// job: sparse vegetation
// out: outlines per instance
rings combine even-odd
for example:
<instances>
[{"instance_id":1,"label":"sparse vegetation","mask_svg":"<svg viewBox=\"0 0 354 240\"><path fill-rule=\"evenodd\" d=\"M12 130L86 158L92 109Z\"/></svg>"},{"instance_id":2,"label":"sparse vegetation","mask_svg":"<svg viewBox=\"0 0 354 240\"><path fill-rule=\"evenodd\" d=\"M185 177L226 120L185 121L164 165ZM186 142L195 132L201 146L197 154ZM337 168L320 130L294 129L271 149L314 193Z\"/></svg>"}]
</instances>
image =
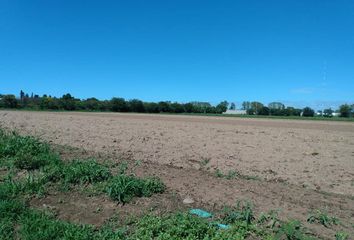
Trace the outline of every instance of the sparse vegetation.
<instances>
[{"instance_id":1,"label":"sparse vegetation","mask_svg":"<svg viewBox=\"0 0 354 240\"><path fill-rule=\"evenodd\" d=\"M107 187L107 193L112 199L124 204L130 201L134 197L149 197L155 193L161 193L165 190L165 186L159 179L155 178L151 178L141 179L136 177L132 175L126 175L123 174L116 176L110 180L110 182Z\"/></svg>"},{"instance_id":2,"label":"sparse vegetation","mask_svg":"<svg viewBox=\"0 0 354 240\"><path fill-rule=\"evenodd\" d=\"M319 210L315 210L317 211L311 213L308 218L307 221L310 223L318 223L326 227L330 227L332 225L337 225L339 224L339 220L335 217L329 216L327 212Z\"/></svg>"},{"instance_id":3,"label":"sparse vegetation","mask_svg":"<svg viewBox=\"0 0 354 240\"><path fill-rule=\"evenodd\" d=\"M28 200L34 195L44 196L50 187L61 185L70 186L81 184L85 189L87 186L100 185L101 193L106 192L112 199L121 203L127 203L135 197L149 197L154 194L164 192L165 186L161 180L155 177L139 178L132 173L127 174L128 164L124 163L118 166L118 175L113 176L107 166L92 159L63 162L58 155L51 150L50 146L34 138L23 137L16 134L2 131L0 141L0 160L7 169L9 174L0 182L0 239L44 239L63 239L96 240L102 239L111 240L123 239L128 240L141 239L245 239L249 237L260 239L315 239L303 226L299 221L282 222L274 211L267 214L262 214L257 218L250 202L239 202L233 207L229 207L209 220L193 216L188 213L174 213L158 216L150 214L134 221L130 225L113 229L108 223L99 228L88 225L76 224L59 220L53 214L35 209L29 207ZM17 159L13 156L19 156L14 146L18 149L27 149L31 160L44 153L49 158L44 158L43 164L33 164L25 159L26 164L22 166L21 157ZM336 219L321 212L309 216L309 222L318 222L326 226L337 223ZM239 175L236 171L231 171L225 175L219 172L223 178L231 179ZM340 240L349 239L348 234L338 231L334 238ZM218 223L227 224L228 229L221 229ZM19 171L26 172L23 176L18 176ZM17 166L14 161L19 161ZM99 212L98 207L95 211Z\"/></svg>"}]
</instances>

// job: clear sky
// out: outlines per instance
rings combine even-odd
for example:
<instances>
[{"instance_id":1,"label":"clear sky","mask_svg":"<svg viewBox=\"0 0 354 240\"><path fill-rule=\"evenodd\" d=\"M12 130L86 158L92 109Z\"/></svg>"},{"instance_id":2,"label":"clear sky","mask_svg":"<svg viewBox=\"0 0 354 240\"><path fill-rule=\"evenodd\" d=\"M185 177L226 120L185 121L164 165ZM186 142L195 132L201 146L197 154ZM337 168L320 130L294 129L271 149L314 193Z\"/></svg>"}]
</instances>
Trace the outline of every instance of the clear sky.
<instances>
[{"instance_id":1,"label":"clear sky","mask_svg":"<svg viewBox=\"0 0 354 240\"><path fill-rule=\"evenodd\" d=\"M147 101L169 100L185 102L193 100L216 102L223 100L233 101L256 100L267 103L276 100L292 103L325 102L329 104L345 101L354 102L354 0L262 0L226 1L160 0L132 1L44 0L0 0L0 93L17 93L22 89L26 92L45 93L58 96L68 92L79 98L96 97L100 99L108 99L114 96L120 96L128 99L137 98Z\"/></svg>"}]
</instances>

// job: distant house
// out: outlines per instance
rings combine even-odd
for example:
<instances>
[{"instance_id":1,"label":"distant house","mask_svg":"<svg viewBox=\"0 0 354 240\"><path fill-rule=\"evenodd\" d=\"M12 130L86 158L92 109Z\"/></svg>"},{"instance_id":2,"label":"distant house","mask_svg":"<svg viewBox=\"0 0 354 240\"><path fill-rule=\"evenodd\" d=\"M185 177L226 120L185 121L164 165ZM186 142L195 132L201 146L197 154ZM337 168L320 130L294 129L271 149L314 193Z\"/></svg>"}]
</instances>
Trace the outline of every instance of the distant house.
<instances>
[{"instance_id":1,"label":"distant house","mask_svg":"<svg viewBox=\"0 0 354 240\"><path fill-rule=\"evenodd\" d=\"M228 110L222 114L232 114L243 115L247 114L246 110Z\"/></svg>"},{"instance_id":2,"label":"distant house","mask_svg":"<svg viewBox=\"0 0 354 240\"><path fill-rule=\"evenodd\" d=\"M332 115L333 116L335 117L340 116L340 113L338 112L333 112Z\"/></svg>"}]
</instances>

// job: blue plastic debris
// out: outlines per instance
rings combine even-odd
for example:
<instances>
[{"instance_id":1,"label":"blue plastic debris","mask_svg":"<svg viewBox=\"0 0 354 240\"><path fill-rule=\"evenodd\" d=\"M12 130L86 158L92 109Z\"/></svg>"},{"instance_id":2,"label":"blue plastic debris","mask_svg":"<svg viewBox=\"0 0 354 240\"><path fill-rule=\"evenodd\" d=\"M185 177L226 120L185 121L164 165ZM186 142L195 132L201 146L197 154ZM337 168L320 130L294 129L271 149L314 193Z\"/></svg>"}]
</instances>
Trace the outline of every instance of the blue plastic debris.
<instances>
[{"instance_id":1,"label":"blue plastic debris","mask_svg":"<svg viewBox=\"0 0 354 240\"><path fill-rule=\"evenodd\" d=\"M202 218L211 218L212 216L212 214L208 212L201 209L191 209L190 212L190 214L196 215Z\"/></svg>"},{"instance_id":2,"label":"blue plastic debris","mask_svg":"<svg viewBox=\"0 0 354 240\"><path fill-rule=\"evenodd\" d=\"M220 224L222 223L217 223L217 226L221 229L222 229L226 230L230 228L230 225Z\"/></svg>"}]
</instances>

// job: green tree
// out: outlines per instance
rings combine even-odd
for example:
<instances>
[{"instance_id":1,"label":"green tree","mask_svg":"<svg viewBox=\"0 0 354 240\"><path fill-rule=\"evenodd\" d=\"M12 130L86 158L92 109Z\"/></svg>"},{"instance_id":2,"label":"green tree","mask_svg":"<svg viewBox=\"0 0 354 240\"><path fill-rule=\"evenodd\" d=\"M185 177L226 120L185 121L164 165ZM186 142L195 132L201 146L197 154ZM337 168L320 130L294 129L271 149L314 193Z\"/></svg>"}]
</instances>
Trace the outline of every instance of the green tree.
<instances>
[{"instance_id":1,"label":"green tree","mask_svg":"<svg viewBox=\"0 0 354 240\"><path fill-rule=\"evenodd\" d=\"M144 102L144 107L146 111L146 112L151 113L159 113L159 107L157 103L151 102Z\"/></svg>"},{"instance_id":2,"label":"green tree","mask_svg":"<svg viewBox=\"0 0 354 240\"><path fill-rule=\"evenodd\" d=\"M1 106L5 108L17 108L18 106L18 102L15 96L13 95L3 95L1 101Z\"/></svg>"},{"instance_id":3,"label":"green tree","mask_svg":"<svg viewBox=\"0 0 354 240\"><path fill-rule=\"evenodd\" d=\"M171 110L173 113L182 113L186 110L184 110L184 106L181 104L177 102L172 103L170 104Z\"/></svg>"},{"instance_id":4,"label":"green tree","mask_svg":"<svg viewBox=\"0 0 354 240\"><path fill-rule=\"evenodd\" d=\"M115 97L111 99L110 104L110 110L116 112L127 112L129 109L127 103L124 98L117 98Z\"/></svg>"},{"instance_id":5,"label":"green tree","mask_svg":"<svg viewBox=\"0 0 354 240\"><path fill-rule=\"evenodd\" d=\"M340 117L351 117L352 113L352 108L351 106L347 104L342 104L344 105L341 105L339 109L340 115Z\"/></svg>"},{"instance_id":6,"label":"green tree","mask_svg":"<svg viewBox=\"0 0 354 240\"><path fill-rule=\"evenodd\" d=\"M132 99L134 100L130 100L128 104L129 106L129 110L132 112L138 112L140 113L145 112L145 108L143 103L142 101L137 99Z\"/></svg>"},{"instance_id":7,"label":"green tree","mask_svg":"<svg viewBox=\"0 0 354 240\"><path fill-rule=\"evenodd\" d=\"M302 112L302 116L307 117L313 117L315 113L315 111L309 107L305 107Z\"/></svg>"},{"instance_id":8,"label":"green tree","mask_svg":"<svg viewBox=\"0 0 354 240\"><path fill-rule=\"evenodd\" d=\"M323 116L328 117L332 117L332 115L334 111L330 108L326 109L324 109L323 112Z\"/></svg>"},{"instance_id":9,"label":"green tree","mask_svg":"<svg viewBox=\"0 0 354 240\"><path fill-rule=\"evenodd\" d=\"M90 110L91 111L95 111L99 110L100 105L100 101L97 99L93 97L91 98L89 98L83 101L83 105L84 109Z\"/></svg>"},{"instance_id":10,"label":"green tree","mask_svg":"<svg viewBox=\"0 0 354 240\"><path fill-rule=\"evenodd\" d=\"M230 110L236 110L236 104L232 102L230 105L229 111Z\"/></svg>"},{"instance_id":11,"label":"green tree","mask_svg":"<svg viewBox=\"0 0 354 240\"><path fill-rule=\"evenodd\" d=\"M242 104L242 109L245 110L250 110L252 108L251 104L252 103L248 101L244 101Z\"/></svg>"},{"instance_id":12,"label":"green tree","mask_svg":"<svg viewBox=\"0 0 354 240\"><path fill-rule=\"evenodd\" d=\"M270 113L270 109L267 107L263 106L259 111L258 114L261 115L269 115Z\"/></svg>"},{"instance_id":13,"label":"green tree","mask_svg":"<svg viewBox=\"0 0 354 240\"><path fill-rule=\"evenodd\" d=\"M165 101L160 101L158 104L159 113L160 112L171 112L170 103Z\"/></svg>"},{"instance_id":14,"label":"green tree","mask_svg":"<svg viewBox=\"0 0 354 240\"><path fill-rule=\"evenodd\" d=\"M184 108L185 112L190 113L194 112L194 105L191 103L186 103L185 105L184 103Z\"/></svg>"},{"instance_id":15,"label":"green tree","mask_svg":"<svg viewBox=\"0 0 354 240\"><path fill-rule=\"evenodd\" d=\"M272 102L268 104L269 110L270 108L270 113L271 115L282 116L286 114L286 111L284 111L285 109L285 105L283 103L279 102Z\"/></svg>"},{"instance_id":16,"label":"green tree","mask_svg":"<svg viewBox=\"0 0 354 240\"><path fill-rule=\"evenodd\" d=\"M271 109L276 109L281 110L285 109L285 105L283 103L279 102L272 102L268 104L268 108Z\"/></svg>"},{"instance_id":17,"label":"green tree","mask_svg":"<svg viewBox=\"0 0 354 240\"><path fill-rule=\"evenodd\" d=\"M60 98L61 107L65 110L75 110L76 108L75 98L70 95L72 94L68 93L64 95L63 95L61 99Z\"/></svg>"},{"instance_id":18,"label":"green tree","mask_svg":"<svg viewBox=\"0 0 354 240\"><path fill-rule=\"evenodd\" d=\"M227 111L229 103L227 101L223 101L217 105L215 110L216 112L216 113L220 114Z\"/></svg>"},{"instance_id":19,"label":"green tree","mask_svg":"<svg viewBox=\"0 0 354 240\"><path fill-rule=\"evenodd\" d=\"M258 115L260 110L265 106L262 104L262 103L254 101L255 102L251 102L251 109L253 110L254 114Z\"/></svg>"}]
</instances>

